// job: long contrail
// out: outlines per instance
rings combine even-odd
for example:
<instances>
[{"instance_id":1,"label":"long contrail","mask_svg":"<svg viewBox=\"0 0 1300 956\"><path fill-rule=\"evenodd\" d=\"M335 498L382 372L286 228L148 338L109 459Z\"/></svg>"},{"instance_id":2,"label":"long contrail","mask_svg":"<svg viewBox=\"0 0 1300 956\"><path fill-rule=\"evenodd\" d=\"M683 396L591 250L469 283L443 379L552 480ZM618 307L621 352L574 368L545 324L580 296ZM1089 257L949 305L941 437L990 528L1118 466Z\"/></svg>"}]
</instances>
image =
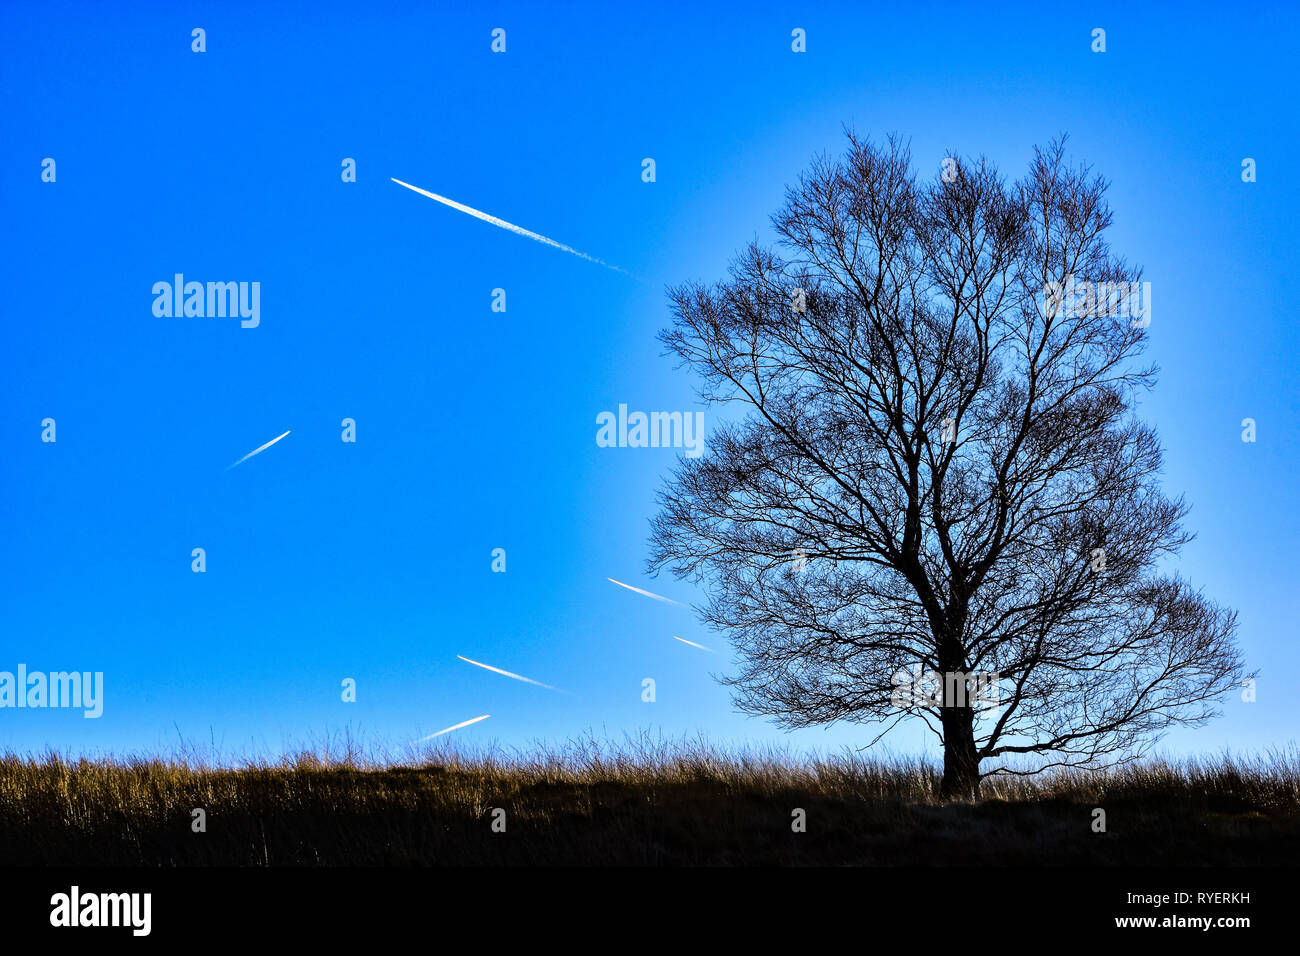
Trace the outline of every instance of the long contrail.
<instances>
[{"instance_id":1,"label":"long contrail","mask_svg":"<svg viewBox=\"0 0 1300 956\"><path fill-rule=\"evenodd\" d=\"M419 743L450 732L476 723L489 718L492 715L483 715L446 728L411 743Z\"/></svg>"},{"instance_id":2,"label":"long contrail","mask_svg":"<svg viewBox=\"0 0 1300 956\"><path fill-rule=\"evenodd\" d=\"M676 601L624 583L607 577L608 580L617 585L656 600L674 605L680 607L686 608L688 606Z\"/></svg>"},{"instance_id":3,"label":"long contrail","mask_svg":"<svg viewBox=\"0 0 1300 956\"><path fill-rule=\"evenodd\" d=\"M461 655L455 655L460 659L474 665L508 677L562 693L559 689L532 679L504 670L472 660Z\"/></svg>"},{"instance_id":4,"label":"long contrail","mask_svg":"<svg viewBox=\"0 0 1300 956\"><path fill-rule=\"evenodd\" d=\"M706 651L712 653L711 649L695 642L684 639L674 635L673 638L681 642Z\"/></svg>"},{"instance_id":5,"label":"long contrail","mask_svg":"<svg viewBox=\"0 0 1300 956\"><path fill-rule=\"evenodd\" d=\"M257 448L240 459L227 467L226 471L230 470L273 445L288 435L291 431L286 432Z\"/></svg>"},{"instance_id":6,"label":"long contrail","mask_svg":"<svg viewBox=\"0 0 1300 956\"><path fill-rule=\"evenodd\" d=\"M625 270L579 251L556 241L450 199L390 177L391 181L427 197L492 224L526 237L561 250L626 275L632 275Z\"/></svg>"}]
</instances>

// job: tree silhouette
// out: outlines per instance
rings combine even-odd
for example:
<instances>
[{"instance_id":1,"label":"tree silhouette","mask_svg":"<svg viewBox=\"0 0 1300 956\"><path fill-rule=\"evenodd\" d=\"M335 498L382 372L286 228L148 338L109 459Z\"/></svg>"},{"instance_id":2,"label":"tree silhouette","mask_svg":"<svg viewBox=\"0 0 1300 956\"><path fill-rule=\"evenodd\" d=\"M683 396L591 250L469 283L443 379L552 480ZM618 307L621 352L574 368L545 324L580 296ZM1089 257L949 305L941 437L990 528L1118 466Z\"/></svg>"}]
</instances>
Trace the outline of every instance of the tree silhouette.
<instances>
[{"instance_id":1,"label":"tree silhouette","mask_svg":"<svg viewBox=\"0 0 1300 956\"><path fill-rule=\"evenodd\" d=\"M1140 755L1171 725L1204 723L1242 676L1234 614L1156 567L1191 538L1180 527L1187 505L1162 495L1157 478L1162 454L1156 433L1134 417L1135 397L1155 383L1155 367L1136 367L1150 318L1131 306L1141 275L1108 249L1105 181L1065 162L1063 137L1036 151L1027 176L1008 186L988 160L951 162L930 182L917 181L908 148L894 137L878 146L850 132L846 154L813 162L772 220L780 239L774 250L751 243L718 284L688 283L668 290L673 321L660 340L702 379L700 395L710 405L740 404L742 413L716 429L704 457L682 460L665 485L652 527L650 567L706 584L705 621L731 638L742 664L731 684L740 710L796 727L842 720L884 724L881 736L905 717L920 719L943 741L942 796L977 797L981 776L1067 765L1095 768ZM999 700L974 675L993 675Z\"/></svg>"}]
</instances>

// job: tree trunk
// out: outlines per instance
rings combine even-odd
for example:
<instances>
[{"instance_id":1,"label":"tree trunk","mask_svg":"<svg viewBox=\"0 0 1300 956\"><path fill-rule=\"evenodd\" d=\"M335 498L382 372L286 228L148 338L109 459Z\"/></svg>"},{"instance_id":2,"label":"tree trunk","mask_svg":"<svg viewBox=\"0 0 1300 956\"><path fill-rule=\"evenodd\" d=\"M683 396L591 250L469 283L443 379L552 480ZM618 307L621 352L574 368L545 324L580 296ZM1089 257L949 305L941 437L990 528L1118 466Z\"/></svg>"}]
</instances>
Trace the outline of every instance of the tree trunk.
<instances>
[{"instance_id":1,"label":"tree trunk","mask_svg":"<svg viewBox=\"0 0 1300 956\"><path fill-rule=\"evenodd\" d=\"M945 707L942 712L942 719L944 750L944 769L940 787L940 796L944 799L974 800L978 798L980 782L979 763L974 736L974 710L969 707Z\"/></svg>"},{"instance_id":2,"label":"tree trunk","mask_svg":"<svg viewBox=\"0 0 1300 956\"><path fill-rule=\"evenodd\" d=\"M974 800L978 798L980 781L978 756L974 733L974 710L969 696L972 690L967 679L966 653L960 638L965 626L967 606L964 600L955 600L947 609L945 619L937 630L942 700L940 712L944 749L944 771L940 786L940 798L945 799Z\"/></svg>"}]
</instances>

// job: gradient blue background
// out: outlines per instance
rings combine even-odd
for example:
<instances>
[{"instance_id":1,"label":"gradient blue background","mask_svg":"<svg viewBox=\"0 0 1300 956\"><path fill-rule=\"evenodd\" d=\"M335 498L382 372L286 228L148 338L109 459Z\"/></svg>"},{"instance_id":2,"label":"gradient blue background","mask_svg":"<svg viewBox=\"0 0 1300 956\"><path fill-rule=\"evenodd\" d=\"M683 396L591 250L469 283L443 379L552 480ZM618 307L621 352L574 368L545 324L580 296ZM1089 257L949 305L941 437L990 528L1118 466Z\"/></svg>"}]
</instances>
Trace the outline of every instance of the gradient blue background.
<instances>
[{"instance_id":1,"label":"gradient blue background","mask_svg":"<svg viewBox=\"0 0 1300 956\"><path fill-rule=\"evenodd\" d=\"M1150 355L1164 370L1143 411L1167 444L1167 488L1194 504L1181 573L1238 611L1248 665L1262 672L1256 704L1229 698L1221 721L1165 739L1167 751L1256 750L1294 740L1296 643L1297 275L1293 15L1286 5L1021 5L989 10L931 4L524 6L293 4L6 3L0 9L0 669L103 670L107 705L99 721L72 711L0 710L0 749L168 752L182 739L232 752L267 752L342 732L398 744L486 712L494 716L457 736L508 745L638 730L822 749L863 744L874 731L849 725L788 735L765 721L739 717L709 673L731 669L725 643L682 610L612 586L607 575L690 603L699 596L676 581L644 577L648 520L674 450L597 448L595 416L604 409L693 410L695 382L661 354L665 283L718 277L741 244L770 234L767 217L815 152L842 149L842 126L907 136L926 176L950 153L990 155L1011 179L1024 173L1033 145L1068 131L1072 153L1112 180L1113 242L1154 284ZM192 279L261 281L262 326L246 331L236 321L153 317L151 286L178 271ZM486 224L391 184L394 175L628 268L641 282ZM457 653L560 686L564 696L470 667ZM894 750L919 753L934 743L918 728L890 735ZM226 465L289 428L289 438L227 474ZM508 30L508 53L489 52L491 28ZM208 573L191 573L191 548L207 549ZM342 678L358 680L358 703L340 702ZM339 441L343 417L358 421L358 443ZM357 159L358 183L340 182L342 158ZM1242 158L1257 159L1259 182L1241 183ZM508 550L508 573L490 573L494 547ZM808 53L790 52L792 28L807 30ZM641 702L641 678L657 679L658 702ZM57 419L57 444L39 441L45 416ZM1242 418L1257 419L1258 443L1241 442ZM207 29L207 53L190 52L194 26ZM507 289L508 312L490 311L493 288ZM57 183L40 182L45 156L57 159ZM1107 29L1108 52L1089 51L1096 26ZM657 183L640 180L645 156L657 160ZM674 634L718 649L710 655L671 639Z\"/></svg>"}]
</instances>

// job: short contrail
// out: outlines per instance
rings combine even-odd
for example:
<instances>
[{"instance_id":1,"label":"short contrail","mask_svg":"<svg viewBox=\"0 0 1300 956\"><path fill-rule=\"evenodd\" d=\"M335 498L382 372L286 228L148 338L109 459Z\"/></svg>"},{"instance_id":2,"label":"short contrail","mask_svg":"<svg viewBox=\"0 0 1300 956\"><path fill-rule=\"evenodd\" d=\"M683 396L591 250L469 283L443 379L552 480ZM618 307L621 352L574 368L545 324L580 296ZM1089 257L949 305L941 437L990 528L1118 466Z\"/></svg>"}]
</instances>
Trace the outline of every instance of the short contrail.
<instances>
[{"instance_id":1,"label":"short contrail","mask_svg":"<svg viewBox=\"0 0 1300 956\"><path fill-rule=\"evenodd\" d=\"M288 435L291 431L288 431L266 443L244 456L240 459L227 467L226 471L230 470L273 445Z\"/></svg>"},{"instance_id":2,"label":"short contrail","mask_svg":"<svg viewBox=\"0 0 1300 956\"><path fill-rule=\"evenodd\" d=\"M712 650L700 644L679 637L674 635L674 639L689 645L706 651L712 653Z\"/></svg>"},{"instance_id":3,"label":"short contrail","mask_svg":"<svg viewBox=\"0 0 1300 956\"><path fill-rule=\"evenodd\" d=\"M619 586L662 602L685 608L688 606L676 601L630 585L625 584L614 579L606 577L608 580Z\"/></svg>"},{"instance_id":4,"label":"short contrail","mask_svg":"<svg viewBox=\"0 0 1300 956\"><path fill-rule=\"evenodd\" d=\"M460 655L455 655L460 659L474 665L511 678L563 693L559 689L514 673L475 661Z\"/></svg>"},{"instance_id":5,"label":"short contrail","mask_svg":"<svg viewBox=\"0 0 1300 956\"><path fill-rule=\"evenodd\" d=\"M391 181L432 199L492 224L572 254L586 260L627 275L632 275L625 270L579 251L556 241L455 201L391 177Z\"/></svg>"},{"instance_id":6,"label":"short contrail","mask_svg":"<svg viewBox=\"0 0 1300 956\"><path fill-rule=\"evenodd\" d=\"M476 723L489 718L492 715L483 715L478 717L468 720L414 741L411 743L419 743L450 732Z\"/></svg>"}]
</instances>

